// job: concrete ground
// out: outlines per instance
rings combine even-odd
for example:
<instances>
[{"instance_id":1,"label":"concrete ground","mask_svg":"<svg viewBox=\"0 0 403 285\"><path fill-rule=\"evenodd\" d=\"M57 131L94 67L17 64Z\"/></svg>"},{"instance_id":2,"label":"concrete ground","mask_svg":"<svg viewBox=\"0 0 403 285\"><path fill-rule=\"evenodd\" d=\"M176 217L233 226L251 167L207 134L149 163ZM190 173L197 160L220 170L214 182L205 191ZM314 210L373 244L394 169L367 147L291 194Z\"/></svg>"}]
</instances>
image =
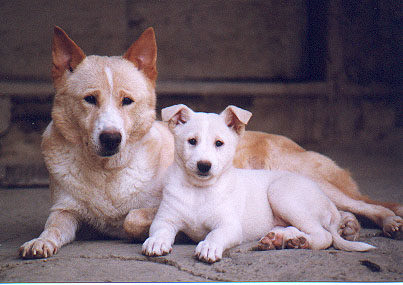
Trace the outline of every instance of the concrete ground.
<instances>
[{"instance_id":1,"label":"concrete ground","mask_svg":"<svg viewBox=\"0 0 403 285\"><path fill-rule=\"evenodd\" d=\"M361 232L361 240L376 246L376 250L365 253L343 252L332 248L320 251L306 250L284 250L261 252L249 250L255 243L244 244L228 251L222 261L211 265L197 261L192 257L195 245L187 243L175 244L172 253L166 257L148 258L141 254L141 245L124 240L108 240L82 233L78 240L62 248L57 255L47 259L35 260L20 260L17 254L18 247L24 242L38 236L43 228L50 204L49 190L45 188L26 189L0 189L0 282L65 282L80 281L85 282L96 281L100 282L115 281L241 281L403 281L403 241L393 240L382 236L381 231L368 224ZM362 192L376 199L403 203L403 161L400 155L386 155L378 151L370 153L357 149L348 149L330 150L320 149L322 153L327 154L345 168L350 169L361 188Z\"/></svg>"}]
</instances>

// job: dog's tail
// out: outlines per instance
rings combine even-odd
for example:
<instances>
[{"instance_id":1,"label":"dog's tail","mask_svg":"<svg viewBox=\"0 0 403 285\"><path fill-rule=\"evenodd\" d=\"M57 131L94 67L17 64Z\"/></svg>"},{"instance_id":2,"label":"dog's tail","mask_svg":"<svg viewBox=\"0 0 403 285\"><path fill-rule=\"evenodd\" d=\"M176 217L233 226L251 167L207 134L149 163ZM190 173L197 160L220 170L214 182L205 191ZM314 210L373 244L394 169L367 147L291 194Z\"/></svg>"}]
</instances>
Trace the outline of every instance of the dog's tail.
<instances>
[{"instance_id":1,"label":"dog's tail","mask_svg":"<svg viewBox=\"0 0 403 285\"><path fill-rule=\"evenodd\" d=\"M334 247L341 250L348 251L367 251L377 248L373 246L363 242L351 241L346 240L342 238L339 234L337 230L338 225L336 224L330 227L329 231L331 234L333 238L333 247Z\"/></svg>"}]
</instances>

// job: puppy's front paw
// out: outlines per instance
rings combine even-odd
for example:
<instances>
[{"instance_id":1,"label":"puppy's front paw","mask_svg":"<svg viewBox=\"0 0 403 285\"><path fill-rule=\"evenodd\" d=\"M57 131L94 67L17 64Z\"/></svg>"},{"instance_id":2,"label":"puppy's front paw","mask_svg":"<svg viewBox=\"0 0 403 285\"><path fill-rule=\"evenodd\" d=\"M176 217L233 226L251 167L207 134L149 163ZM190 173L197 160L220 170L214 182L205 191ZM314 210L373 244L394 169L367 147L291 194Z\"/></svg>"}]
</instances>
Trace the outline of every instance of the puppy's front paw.
<instances>
[{"instance_id":1,"label":"puppy's front paw","mask_svg":"<svg viewBox=\"0 0 403 285\"><path fill-rule=\"evenodd\" d=\"M195 253L195 257L202 261L209 263L213 263L218 261L222 259L223 248L220 246L216 244L206 241L201 241L196 248Z\"/></svg>"},{"instance_id":2,"label":"puppy's front paw","mask_svg":"<svg viewBox=\"0 0 403 285\"><path fill-rule=\"evenodd\" d=\"M149 237L143 244L142 249L142 253L147 256L160 256L169 254L172 250L172 247L169 242L166 242L165 240L158 238L153 237Z\"/></svg>"},{"instance_id":3,"label":"puppy's front paw","mask_svg":"<svg viewBox=\"0 0 403 285\"><path fill-rule=\"evenodd\" d=\"M401 217L397 216L393 216L386 218L384 221L383 230L386 236L391 237L397 239L403 239L403 220Z\"/></svg>"},{"instance_id":4,"label":"puppy's front paw","mask_svg":"<svg viewBox=\"0 0 403 285\"><path fill-rule=\"evenodd\" d=\"M37 238L23 244L19 249L19 253L20 257L25 259L42 258L47 258L57 253L57 252L59 248L53 241L46 239L41 238Z\"/></svg>"}]
</instances>

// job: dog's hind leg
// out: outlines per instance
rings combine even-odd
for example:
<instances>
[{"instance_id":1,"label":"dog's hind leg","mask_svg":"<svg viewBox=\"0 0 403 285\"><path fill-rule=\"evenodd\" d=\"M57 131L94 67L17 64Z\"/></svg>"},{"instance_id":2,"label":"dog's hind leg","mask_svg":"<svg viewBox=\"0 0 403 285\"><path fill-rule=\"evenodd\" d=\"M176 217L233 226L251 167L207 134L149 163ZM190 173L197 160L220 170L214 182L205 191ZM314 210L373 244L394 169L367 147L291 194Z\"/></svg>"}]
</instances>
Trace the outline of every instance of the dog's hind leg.
<instances>
[{"instance_id":1,"label":"dog's hind leg","mask_svg":"<svg viewBox=\"0 0 403 285\"><path fill-rule=\"evenodd\" d=\"M397 216L401 216L399 217L403 218L403 205L402 205L395 203L384 202L380 202L373 200L367 196L362 195L359 199L369 204L378 205L385 207L393 211L396 215Z\"/></svg>"},{"instance_id":2,"label":"dog's hind leg","mask_svg":"<svg viewBox=\"0 0 403 285\"><path fill-rule=\"evenodd\" d=\"M360 225L357 219L353 214L349 212L339 211L341 218L340 226L339 227L338 232L343 238L347 240L354 241L358 239L360 230Z\"/></svg>"},{"instance_id":3,"label":"dog's hind leg","mask_svg":"<svg viewBox=\"0 0 403 285\"><path fill-rule=\"evenodd\" d=\"M68 211L53 211L47 219L44 230L39 237L23 244L19 249L19 256L26 259L33 258L46 258L56 254L59 249L65 244L74 240L76 231L78 226L78 222L74 214Z\"/></svg>"},{"instance_id":4,"label":"dog's hind leg","mask_svg":"<svg viewBox=\"0 0 403 285\"><path fill-rule=\"evenodd\" d=\"M363 201L353 199L346 195L338 191L334 190L331 194L331 199L336 206L339 210L346 211L366 217L370 219L383 229L385 235L391 237L399 239L403 238L403 219L400 217L395 215L393 211L387 208L380 205L376 205L367 203ZM328 187L326 193L332 190ZM321 185L321 188L327 186Z\"/></svg>"}]
</instances>

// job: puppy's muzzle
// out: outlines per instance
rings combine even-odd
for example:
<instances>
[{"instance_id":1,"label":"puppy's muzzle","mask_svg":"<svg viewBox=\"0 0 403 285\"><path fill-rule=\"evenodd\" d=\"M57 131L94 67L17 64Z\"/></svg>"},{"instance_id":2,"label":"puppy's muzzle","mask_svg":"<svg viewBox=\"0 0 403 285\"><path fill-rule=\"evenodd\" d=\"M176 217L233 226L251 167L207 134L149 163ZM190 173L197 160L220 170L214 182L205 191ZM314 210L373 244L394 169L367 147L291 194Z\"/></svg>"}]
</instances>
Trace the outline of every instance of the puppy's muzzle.
<instances>
[{"instance_id":1,"label":"puppy's muzzle","mask_svg":"<svg viewBox=\"0 0 403 285\"><path fill-rule=\"evenodd\" d=\"M198 175L203 176L208 176L212 165L211 166L211 162L207 161L198 161L197 164L197 168L199 172Z\"/></svg>"},{"instance_id":2,"label":"puppy's muzzle","mask_svg":"<svg viewBox=\"0 0 403 285\"><path fill-rule=\"evenodd\" d=\"M99 139L101 148L100 155L106 157L111 156L119 152L119 147L122 140L122 136L120 132L116 131L105 131L100 134Z\"/></svg>"}]
</instances>

